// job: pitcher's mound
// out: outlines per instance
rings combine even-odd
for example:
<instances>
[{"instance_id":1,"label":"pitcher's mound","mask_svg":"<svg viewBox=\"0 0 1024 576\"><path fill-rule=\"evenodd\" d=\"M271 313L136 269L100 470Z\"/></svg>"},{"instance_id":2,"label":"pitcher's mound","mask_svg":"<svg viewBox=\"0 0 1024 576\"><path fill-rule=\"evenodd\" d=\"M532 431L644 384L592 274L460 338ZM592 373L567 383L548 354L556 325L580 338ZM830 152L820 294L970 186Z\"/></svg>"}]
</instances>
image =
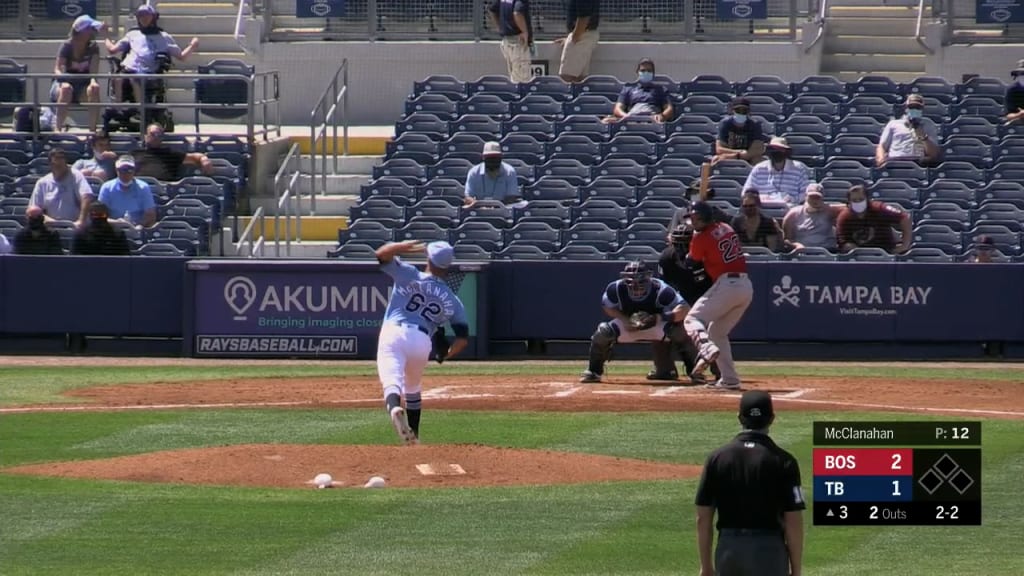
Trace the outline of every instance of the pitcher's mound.
<instances>
[{"instance_id":1,"label":"pitcher's mound","mask_svg":"<svg viewBox=\"0 0 1024 576\"><path fill-rule=\"evenodd\" d=\"M3 473L145 482L303 488L310 489L309 481L320 472L329 474L344 487L362 487L371 476L383 476L390 487L448 487L563 484L592 482L690 478L700 474L701 467L577 453L499 448L469 444L402 446L357 445L283 445L271 444L176 450L105 459L38 464L4 469Z\"/></svg>"}]
</instances>

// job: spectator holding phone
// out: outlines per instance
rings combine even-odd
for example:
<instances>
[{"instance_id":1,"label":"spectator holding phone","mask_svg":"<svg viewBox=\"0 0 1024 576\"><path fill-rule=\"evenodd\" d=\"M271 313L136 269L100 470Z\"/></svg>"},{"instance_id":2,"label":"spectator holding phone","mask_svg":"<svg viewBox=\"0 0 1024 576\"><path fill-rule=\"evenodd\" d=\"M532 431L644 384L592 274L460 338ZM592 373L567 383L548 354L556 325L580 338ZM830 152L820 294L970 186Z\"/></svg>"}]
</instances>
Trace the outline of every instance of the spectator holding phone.
<instances>
[{"instance_id":1,"label":"spectator holding phone","mask_svg":"<svg viewBox=\"0 0 1024 576\"><path fill-rule=\"evenodd\" d=\"M906 99L906 111L903 117L889 121L883 129L876 150L876 164L881 168L888 160L909 160L918 161L925 165L933 165L937 163L941 151L938 144L938 131L934 122L923 116L924 100L920 94L910 94Z\"/></svg>"}]
</instances>

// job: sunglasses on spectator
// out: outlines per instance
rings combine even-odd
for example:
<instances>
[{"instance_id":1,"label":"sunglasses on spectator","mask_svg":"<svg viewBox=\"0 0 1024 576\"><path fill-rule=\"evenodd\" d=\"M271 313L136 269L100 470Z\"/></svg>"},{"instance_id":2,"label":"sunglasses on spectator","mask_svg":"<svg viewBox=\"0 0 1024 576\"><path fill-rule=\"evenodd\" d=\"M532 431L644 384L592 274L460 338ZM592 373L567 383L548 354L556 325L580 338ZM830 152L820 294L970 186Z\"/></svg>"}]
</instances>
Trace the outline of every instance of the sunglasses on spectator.
<instances>
[{"instance_id":1,"label":"sunglasses on spectator","mask_svg":"<svg viewBox=\"0 0 1024 576\"><path fill-rule=\"evenodd\" d=\"M136 168L132 167L122 166L123 167L118 167L116 170L119 172L134 172Z\"/></svg>"},{"instance_id":2,"label":"sunglasses on spectator","mask_svg":"<svg viewBox=\"0 0 1024 576\"><path fill-rule=\"evenodd\" d=\"M744 208L756 208L759 206L756 204L742 204L741 207Z\"/></svg>"},{"instance_id":3,"label":"sunglasses on spectator","mask_svg":"<svg viewBox=\"0 0 1024 576\"><path fill-rule=\"evenodd\" d=\"M919 104L911 104L907 106L907 108L912 109L923 109L923 105Z\"/></svg>"},{"instance_id":4,"label":"sunglasses on spectator","mask_svg":"<svg viewBox=\"0 0 1024 576\"><path fill-rule=\"evenodd\" d=\"M746 107L741 106L733 109L736 113L744 114L748 114L750 110L750 109Z\"/></svg>"}]
</instances>

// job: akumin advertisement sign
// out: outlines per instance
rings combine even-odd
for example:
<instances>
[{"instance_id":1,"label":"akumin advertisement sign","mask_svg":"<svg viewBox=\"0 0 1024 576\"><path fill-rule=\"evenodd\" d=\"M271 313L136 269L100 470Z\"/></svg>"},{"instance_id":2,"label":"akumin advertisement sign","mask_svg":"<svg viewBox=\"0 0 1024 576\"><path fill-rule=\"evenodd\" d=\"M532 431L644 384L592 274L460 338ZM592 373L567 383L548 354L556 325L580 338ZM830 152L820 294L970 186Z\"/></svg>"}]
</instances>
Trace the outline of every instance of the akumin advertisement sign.
<instances>
[{"instance_id":1,"label":"akumin advertisement sign","mask_svg":"<svg viewBox=\"0 0 1024 576\"><path fill-rule=\"evenodd\" d=\"M337 265L323 267L315 271L296 271L287 266L262 265L243 269L218 270L216 266L189 264L195 272L194 333L193 355L209 357L239 356L252 357L267 357L372 358L392 287L390 277L378 271L358 271ZM458 293L465 306L470 324L470 337L476 336L477 316L477 275L468 271Z\"/></svg>"}]
</instances>

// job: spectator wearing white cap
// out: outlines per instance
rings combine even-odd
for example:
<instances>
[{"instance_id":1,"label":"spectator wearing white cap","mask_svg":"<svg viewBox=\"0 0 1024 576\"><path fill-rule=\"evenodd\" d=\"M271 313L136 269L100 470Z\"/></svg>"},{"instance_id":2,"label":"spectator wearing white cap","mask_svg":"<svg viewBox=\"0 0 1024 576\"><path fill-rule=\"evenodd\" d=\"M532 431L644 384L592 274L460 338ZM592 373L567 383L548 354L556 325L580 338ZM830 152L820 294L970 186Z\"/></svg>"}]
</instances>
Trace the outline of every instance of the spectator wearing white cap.
<instances>
[{"instance_id":1,"label":"spectator wearing white cap","mask_svg":"<svg viewBox=\"0 0 1024 576\"><path fill-rule=\"evenodd\" d=\"M762 203L784 203L790 206L796 205L803 201L803 194L808 184L808 167L803 163L791 158L792 151L784 137L772 137L766 149L767 159L756 164L749 173L744 185L744 190L755 189L760 192Z\"/></svg>"},{"instance_id":2,"label":"spectator wearing white cap","mask_svg":"<svg viewBox=\"0 0 1024 576\"><path fill-rule=\"evenodd\" d=\"M1018 123L1024 120L1024 59L1018 61L1016 68L1010 72L1013 83L1008 86L1004 98L1004 102L1006 114L1005 118L1006 124Z\"/></svg>"},{"instance_id":3,"label":"spectator wearing white cap","mask_svg":"<svg viewBox=\"0 0 1024 576\"><path fill-rule=\"evenodd\" d=\"M502 161L502 152L501 145L497 142L492 141L485 143L483 150L483 162L475 166L468 172L466 180L464 205L470 207L480 200L497 200L507 204L513 204L521 200L516 171L512 166Z\"/></svg>"},{"instance_id":4,"label":"spectator wearing white cap","mask_svg":"<svg viewBox=\"0 0 1024 576\"><path fill-rule=\"evenodd\" d=\"M66 122L68 104L85 102L99 103L100 86L92 75L98 73L99 59L99 47L95 40L96 32L106 29L105 24L85 14L75 19L71 26L68 39L61 44L54 66L55 78L50 89L50 101L56 103L56 130L64 130ZM89 130L95 131L98 121L100 110L98 106L89 108Z\"/></svg>"},{"instance_id":5,"label":"spectator wearing white cap","mask_svg":"<svg viewBox=\"0 0 1024 576\"><path fill-rule=\"evenodd\" d=\"M883 129L876 150L876 163L880 168L889 160L909 160L920 161L926 165L936 164L941 151L938 145L938 130L934 122L923 116L924 100L920 94L909 94L906 99L906 113L901 117L889 121Z\"/></svg>"},{"instance_id":6,"label":"spectator wearing white cap","mask_svg":"<svg viewBox=\"0 0 1024 576\"><path fill-rule=\"evenodd\" d=\"M837 246L835 227L837 217L843 209L843 204L827 204L824 199L821 184L812 183L807 186L804 203L793 207L789 210L783 219L782 227L786 246L791 249L801 249L807 247L815 247L835 250Z\"/></svg>"},{"instance_id":7,"label":"spectator wearing white cap","mask_svg":"<svg viewBox=\"0 0 1024 576\"><path fill-rule=\"evenodd\" d=\"M135 14L138 26L128 31L124 37L115 44L109 38L105 40L106 48L111 56L126 54L121 66L127 74L155 74L159 72L159 65L157 55L162 53L182 61L186 60L198 47L199 41L198 37L193 37L188 45L183 49L176 43L175 39L158 26L159 13L154 5L142 4L136 10ZM143 100L142 84L136 81L132 82L136 103Z\"/></svg>"},{"instance_id":8,"label":"spectator wearing white cap","mask_svg":"<svg viewBox=\"0 0 1024 576\"><path fill-rule=\"evenodd\" d=\"M140 227L152 226L156 220L155 201L149 184L135 177L135 163L133 157L125 155L118 158L115 165L117 175L115 179L106 182L101 186L98 200L107 206L111 215L116 215L110 221L120 221Z\"/></svg>"}]
</instances>

